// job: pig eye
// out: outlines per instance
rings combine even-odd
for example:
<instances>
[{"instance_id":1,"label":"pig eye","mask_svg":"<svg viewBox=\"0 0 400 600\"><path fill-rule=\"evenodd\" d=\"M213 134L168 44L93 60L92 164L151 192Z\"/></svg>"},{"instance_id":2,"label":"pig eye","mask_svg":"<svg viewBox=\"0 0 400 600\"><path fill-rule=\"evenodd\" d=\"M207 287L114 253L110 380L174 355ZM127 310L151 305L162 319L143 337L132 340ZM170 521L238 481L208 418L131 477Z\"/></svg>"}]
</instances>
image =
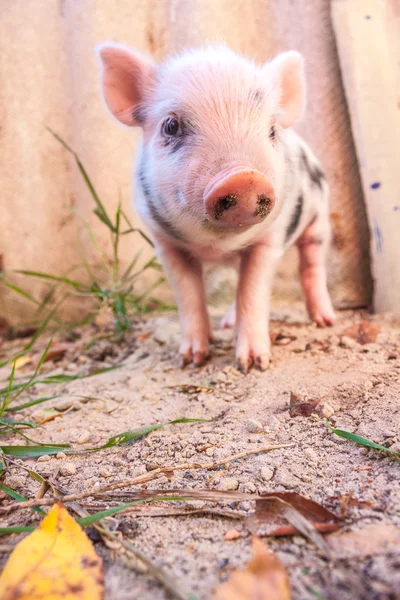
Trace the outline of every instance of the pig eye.
<instances>
[{"instance_id":1,"label":"pig eye","mask_svg":"<svg viewBox=\"0 0 400 600\"><path fill-rule=\"evenodd\" d=\"M272 140L270 141L275 141L276 137L276 131L274 126L271 126L269 133L269 138Z\"/></svg>"},{"instance_id":2,"label":"pig eye","mask_svg":"<svg viewBox=\"0 0 400 600\"><path fill-rule=\"evenodd\" d=\"M163 123L162 128L162 132L165 136L169 137L173 137L177 135L181 132L181 129L180 124L177 118L173 117L170 117Z\"/></svg>"}]
</instances>

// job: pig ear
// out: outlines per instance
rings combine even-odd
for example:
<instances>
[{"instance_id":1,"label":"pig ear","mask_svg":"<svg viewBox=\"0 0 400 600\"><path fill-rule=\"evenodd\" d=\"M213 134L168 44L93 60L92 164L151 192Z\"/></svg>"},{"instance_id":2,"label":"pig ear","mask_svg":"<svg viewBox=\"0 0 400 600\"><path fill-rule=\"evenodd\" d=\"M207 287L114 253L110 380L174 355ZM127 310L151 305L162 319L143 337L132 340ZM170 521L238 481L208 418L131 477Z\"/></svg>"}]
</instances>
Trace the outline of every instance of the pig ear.
<instances>
[{"instance_id":1,"label":"pig ear","mask_svg":"<svg viewBox=\"0 0 400 600\"><path fill-rule=\"evenodd\" d=\"M304 59L300 53L293 51L289 51L279 55L264 67L267 72L269 80L272 81L274 87L278 92L278 97L277 101L279 108L277 118L279 124L284 128L292 126L301 117L305 107L306 93L305 87L304 64Z\"/></svg>"},{"instance_id":2,"label":"pig ear","mask_svg":"<svg viewBox=\"0 0 400 600\"><path fill-rule=\"evenodd\" d=\"M143 102L154 80L155 64L151 59L133 52L122 46L114 44L102 44L96 48L100 60L102 75L102 88L105 101L112 114L122 123L129 126L142 125L144 120L143 113Z\"/></svg>"}]
</instances>

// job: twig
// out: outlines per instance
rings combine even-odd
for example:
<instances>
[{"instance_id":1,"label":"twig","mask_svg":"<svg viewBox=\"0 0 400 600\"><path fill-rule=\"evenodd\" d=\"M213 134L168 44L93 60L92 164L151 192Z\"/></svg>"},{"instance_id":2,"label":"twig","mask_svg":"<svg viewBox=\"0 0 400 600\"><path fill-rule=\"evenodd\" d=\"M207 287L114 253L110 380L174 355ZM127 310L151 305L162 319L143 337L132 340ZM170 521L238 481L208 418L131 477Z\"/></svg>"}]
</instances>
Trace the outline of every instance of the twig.
<instances>
[{"instance_id":1,"label":"twig","mask_svg":"<svg viewBox=\"0 0 400 600\"><path fill-rule=\"evenodd\" d=\"M238 454L208 465L196 463L183 463L179 465L175 465L160 467L150 472L132 479L114 483L101 487L92 488L88 490L72 494L68 494L60 498L50 498L36 499L22 503L13 503L5 507L0 508L0 514L8 514L14 511L37 506L50 505L54 504L61 499L65 503L83 499L89 497L94 497L100 494L117 489L121 489L148 482L168 472L173 472L179 470L197 469L214 470L224 465L229 463L251 455L267 452L274 450L288 448L295 446L295 444L282 444L263 447ZM164 495L168 495L170 491L164 489Z\"/></svg>"},{"instance_id":2,"label":"twig","mask_svg":"<svg viewBox=\"0 0 400 600\"><path fill-rule=\"evenodd\" d=\"M173 509L165 511L142 509L136 509L132 507L125 510L117 514L134 514L141 517L167 517L199 515L201 514L218 516L235 519L242 519L245 515L237 511L229 510L207 508L180 510L173 510Z\"/></svg>"}]
</instances>

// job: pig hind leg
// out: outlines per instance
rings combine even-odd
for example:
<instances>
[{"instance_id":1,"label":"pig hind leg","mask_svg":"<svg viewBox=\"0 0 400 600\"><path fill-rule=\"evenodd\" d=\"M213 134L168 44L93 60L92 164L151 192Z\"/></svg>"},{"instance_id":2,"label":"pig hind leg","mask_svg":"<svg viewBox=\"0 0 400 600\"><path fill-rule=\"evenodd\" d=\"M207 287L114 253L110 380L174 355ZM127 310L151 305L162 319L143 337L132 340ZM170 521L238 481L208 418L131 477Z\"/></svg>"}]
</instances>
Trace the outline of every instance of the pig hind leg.
<instances>
[{"instance_id":1,"label":"pig hind leg","mask_svg":"<svg viewBox=\"0 0 400 600\"><path fill-rule=\"evenodd\" d=\"M307 309L310 317L320 328L334 323L335 317L333 307L327 287L326 256L329 244L329 225L327 215L320 214L307 226L298 240L297 245L299 250L301 283L305 297Z\"/></svg>"}]
</instances>

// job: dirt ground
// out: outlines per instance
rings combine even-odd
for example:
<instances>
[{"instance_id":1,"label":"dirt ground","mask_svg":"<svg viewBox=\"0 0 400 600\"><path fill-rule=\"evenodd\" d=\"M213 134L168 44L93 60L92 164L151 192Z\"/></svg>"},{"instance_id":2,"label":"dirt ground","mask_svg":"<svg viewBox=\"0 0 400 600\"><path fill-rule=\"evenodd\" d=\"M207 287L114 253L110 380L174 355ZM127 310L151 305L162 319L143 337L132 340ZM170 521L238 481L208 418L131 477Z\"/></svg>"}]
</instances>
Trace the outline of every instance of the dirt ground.
<instances>
[{"instance_id":1,"label":"dirt ground","mask_svg":"<svg viewBox=\"0 0 400 600\"><path fill-rule=\"evenodd\" d=\"M320 331L307 322L302 309L274 313L271 328L275 340L271 370L243 375L233 367L232 332L218 329L212 359L203 369L178 369L179 332L176 314L155 315L137 321L127 341L120 345L104 339L85 350L89 338L99 333L92 327L69 335L68 350L60 362L45 362L44 372L72 374L123 362L122 368L100 375L55 386L36 385L29 398L59 393L60 397L25 411L23 416L39 421L49 415L47 408L57 408L61 414L32 432L34 439L50 443L69 442L79 450L106 442L109 437L123 431L183 417L213 419L213 422L169 425L126 447L116 447L87 456L47 457L23 462L70 492L124 480L162 466L186 462L208 464L235 454L271 444L294 443L294 447L253 455L215 470L184 469L148 482L142 489L213 489L257 493L295 491L318 502L343 518L341 530L328 536L333 556L329 563L314 546L300 535L263 539L277 553L289 573L294 599L385 600L400 598L400 462L396 456L367 449L331 434L326 425L327 418L336 426L400 451L400 322L392 317L356 312L339 313L335 327ZM254 512L255 502L248 500L217 504L198 500L184 504L177 502L141 506L140 512L115 516L113 521L124 536L173 576L174 580L199 600L208 599L219 582L225 581L233 570L245 567L251 555L251 534L243 518ZM116 553L97 541L95 550L105 558L107 600L122 600L139 597L143 600L161 600L169 596L151 577L118 564ZM349 326L364 320L379 324L377 341L362 345L344 333ZM11 468L4 483L31 498L39 486L17 468ZM225 508L241 514L242 520L199 512L185 516L155 516L188 505L193 509ZM289 416L290 393L321 402L310 416ZM25 510L7 516L7 525L37 523L37 516ZM196 391L190 394L170 387L181 384L212 388L212 392ZM128 502L135 487L118 493L117 502ZM1 543L14 544L22 536L3 538ZM236 539L225 540L226 532L236 529ZM1 495L0 505L6 506L11 500ZM20 373L29 373L28 364ZM4 384L6 370L0 372ZM9 443L22 443L11 437Z\"/></svg>"}]
</instances>

